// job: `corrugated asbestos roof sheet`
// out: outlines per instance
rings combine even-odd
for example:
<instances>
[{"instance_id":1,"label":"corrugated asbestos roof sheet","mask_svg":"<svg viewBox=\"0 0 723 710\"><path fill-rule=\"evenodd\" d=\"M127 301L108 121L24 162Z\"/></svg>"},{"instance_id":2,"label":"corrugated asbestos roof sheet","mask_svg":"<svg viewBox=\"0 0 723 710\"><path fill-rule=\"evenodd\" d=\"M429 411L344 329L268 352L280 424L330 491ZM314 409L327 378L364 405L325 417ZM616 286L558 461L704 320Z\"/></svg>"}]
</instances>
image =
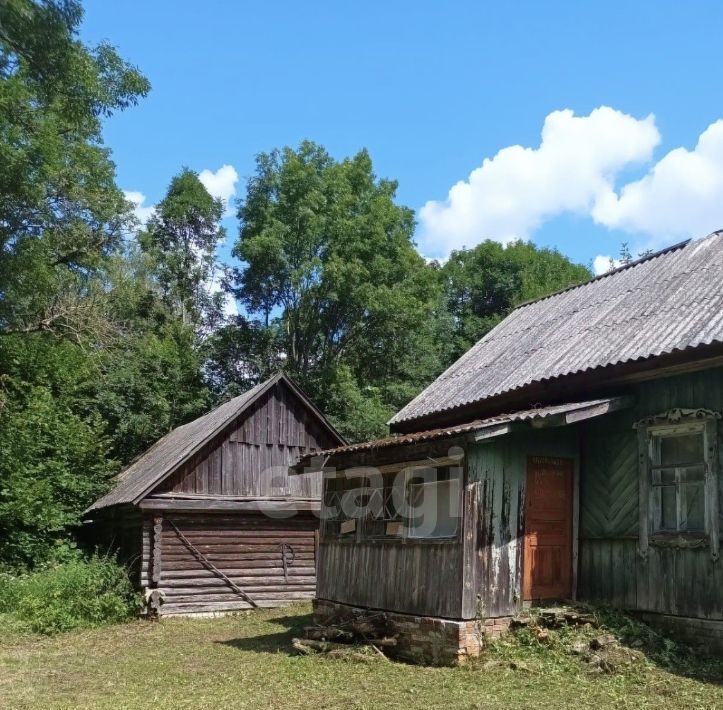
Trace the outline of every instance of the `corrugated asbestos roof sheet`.
<instances>
[{"instance_id":1,"label":"corrugated asbestos roof sheet","mask_svg":"<svg viewBox=\"0 0 723 710\"><path fill-rule=\"evenodd\" d=\"M723 341L723 232L717 232L704 239L687 242L577 286L519 307L390 420L390 424L406 422L478 402L540 382L611 365L658 356L676 351Z\"/></svg>"},{"instance_id":2,"label":"corrugated asbestos roof sheet","mask_svg":"<svg viewBox=\"0 0 723 710\"><path fill-rule=\"evenodd\" d=\"M317 413L321 421L343 442L343 439L305 397L294 383L284 373L278 373L264 382L257 385L243 394L221 405L207 414L187 424L178 427L163 437L118 475L114 489L89 507L86 512L118 504L133 503L179 466L276 383L283 380Z\"/></svg>"},{"instance_id":3,"label":"corrugated asbestos roof sheet","mask_svg":"<svg viewBox=\"0 0 723 710\"><path fill-rule=\"evenodd\" d=\"M560 415L568 415L564 423L572 423L577 420L575 415L582 419L600 415L631 405L632 401L627 397L614 397L581 402L533 408L477 420L454 426L387 437L380 439L342 446L308 455L302 458L296 468L301 468L313 458L322 458L335 455L382 449L450 437L492 429L505 424L526 421L532 422L545 420Z\"/></svg>"}]
</instances>

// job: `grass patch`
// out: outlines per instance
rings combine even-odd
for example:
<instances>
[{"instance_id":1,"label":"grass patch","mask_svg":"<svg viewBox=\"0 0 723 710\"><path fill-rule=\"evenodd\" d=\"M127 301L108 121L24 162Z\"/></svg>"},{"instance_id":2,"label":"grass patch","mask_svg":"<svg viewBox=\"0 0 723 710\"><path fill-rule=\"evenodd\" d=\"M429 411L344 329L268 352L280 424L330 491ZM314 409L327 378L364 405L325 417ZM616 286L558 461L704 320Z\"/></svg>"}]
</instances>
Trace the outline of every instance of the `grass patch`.
<instances>
[{"instance_id":1,"label":"grass patch","mask_svg":"<svg viewBox=\"0 0 723 710\"><path fill-rule=\"evenodd\" d=\"M249 615L214 619L177 619L151 623L139 621L93 630L75 631L53 637L28 636L0 641L0 708L154 708L311 708L380 709L404 706L426 708L657 708L723 708L722 662L694 659L681 671L647 656L635 670L618 673L592 673L579 656L569 652L564 630L555 631L555 643L543 646L536 638L521 635L496 643L484 657L464 668L426 668L390 662L380 657L357 660L291 654L291 639L310 623L308 604L280 610L262 610Z\"/></svg>"}]
</instances>

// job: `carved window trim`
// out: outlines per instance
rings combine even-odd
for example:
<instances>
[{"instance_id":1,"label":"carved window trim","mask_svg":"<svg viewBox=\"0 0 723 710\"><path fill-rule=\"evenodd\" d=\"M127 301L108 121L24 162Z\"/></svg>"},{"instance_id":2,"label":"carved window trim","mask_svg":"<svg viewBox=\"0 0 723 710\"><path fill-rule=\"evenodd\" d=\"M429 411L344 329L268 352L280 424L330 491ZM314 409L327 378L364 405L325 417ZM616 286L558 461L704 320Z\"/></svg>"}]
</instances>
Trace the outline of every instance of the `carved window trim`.
<instances>
[{"instance_id":1,"label":"carved window trim","mask_svg":"<svg viewBox=\"0 0 723 710\"><path fill-rule=\"evenodd\" d=\"M643 418L634 425L638 438L639 474L639 551L642 557L647 556L653 530L652 442L654 436L665 432L678 431L695 431L702 432L704 439L704 485L705 531L701 538L706 539L713 560L719 559L720 533L718 471L719 467L718 438L718 421L722 418L720 413L704 409L691 409L675 408L663 413ZM686 538L685 533L677 533L677 540L672 540L668 534L667 544L679 543L682 547L691 547L691 540Z\"/></svg>"}]
</instances>

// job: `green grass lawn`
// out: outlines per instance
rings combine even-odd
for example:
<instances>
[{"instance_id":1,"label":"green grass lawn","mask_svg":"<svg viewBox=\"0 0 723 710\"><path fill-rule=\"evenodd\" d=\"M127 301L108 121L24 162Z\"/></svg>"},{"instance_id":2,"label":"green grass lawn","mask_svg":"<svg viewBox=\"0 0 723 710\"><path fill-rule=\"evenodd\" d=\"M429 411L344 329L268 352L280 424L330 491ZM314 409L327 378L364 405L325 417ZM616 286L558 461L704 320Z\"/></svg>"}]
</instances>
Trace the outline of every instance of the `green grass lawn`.
<instances>
[{"instance_id":1,"label":"green grass lawn","mask_svg":"<svg viewBox=\"0 0 723 710\"><path fill-rule=\"evenodd\" d=\"M657 708L723 708L723 662L690 660L674 670L649 659L629 671L595 675L577 655L510 640L497 645L483 658L463 668L423 668L392 662L376 656L365 661L291 654L290 641L309 621L309 606L303 605L280 610L259 611L247 616L192 620L166 620L159 623L138 622L50 637L5 637L0 643L0 708L212 708L419 708Z\"/></svg>"}]
</instances>

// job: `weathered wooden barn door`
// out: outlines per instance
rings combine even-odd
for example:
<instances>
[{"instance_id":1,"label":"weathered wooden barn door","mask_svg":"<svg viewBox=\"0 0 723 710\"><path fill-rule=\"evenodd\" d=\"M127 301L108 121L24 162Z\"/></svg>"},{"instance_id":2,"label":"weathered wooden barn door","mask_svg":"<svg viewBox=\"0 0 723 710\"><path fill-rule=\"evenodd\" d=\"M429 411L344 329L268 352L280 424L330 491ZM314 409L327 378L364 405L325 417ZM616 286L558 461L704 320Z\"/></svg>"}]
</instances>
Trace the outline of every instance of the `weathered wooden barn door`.
<instances>
[{"instance_id":1,"label":"weathered wooden barn door","mask_svg":"<svg viewBox=\"0 0 723 710\"><path fill-rule=\"evenodd\" d=\"M525 534L523 580L523 600L541 600L564 599L571 597L572 546L572 521L573 463L572 459L541 457L528 457L525 511Z\"/></svg>"}]
</instances>

